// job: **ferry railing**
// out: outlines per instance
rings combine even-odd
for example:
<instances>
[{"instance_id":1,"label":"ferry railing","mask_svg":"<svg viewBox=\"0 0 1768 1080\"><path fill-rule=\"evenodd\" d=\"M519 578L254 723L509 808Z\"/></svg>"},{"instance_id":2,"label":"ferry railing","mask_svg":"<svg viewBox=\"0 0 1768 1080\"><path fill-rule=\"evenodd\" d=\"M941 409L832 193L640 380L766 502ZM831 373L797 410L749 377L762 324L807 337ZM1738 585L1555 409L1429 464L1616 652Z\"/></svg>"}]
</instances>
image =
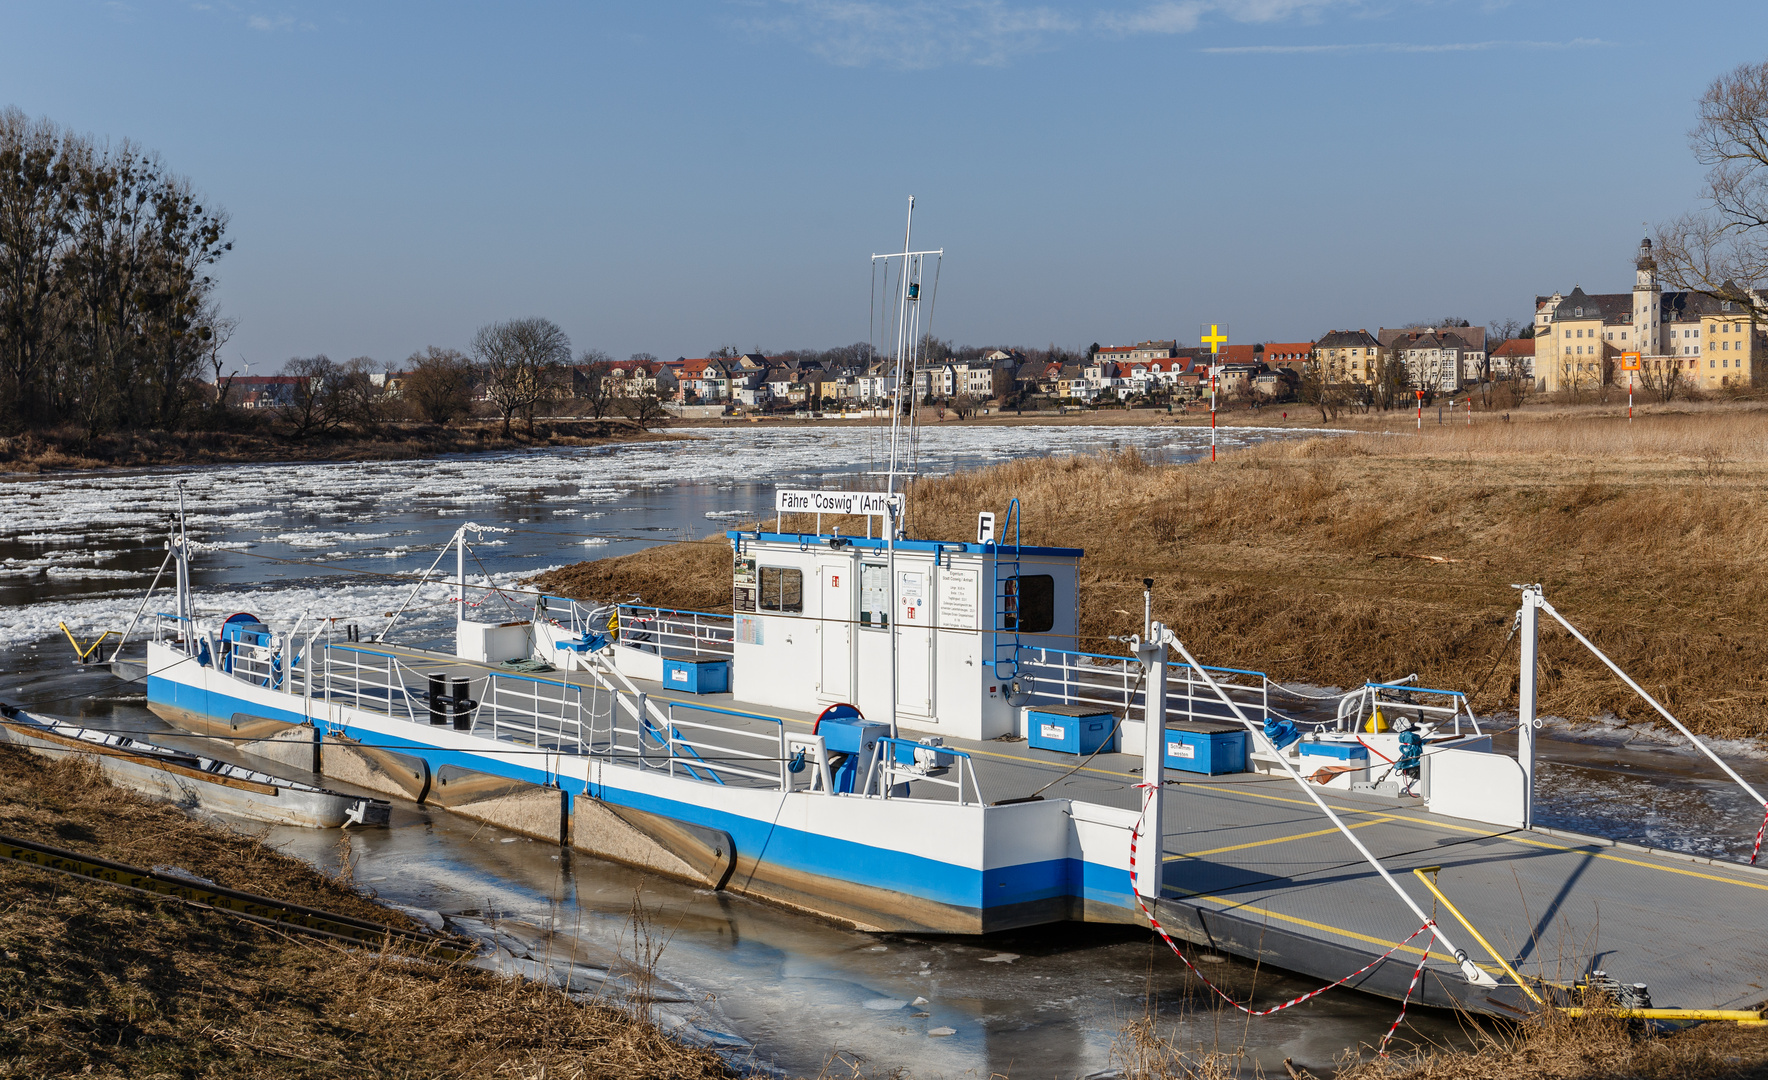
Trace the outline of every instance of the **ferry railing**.
<instances>
[{"instance_id":1,"label":"ferry railing","mask_svg":"<svg viewBox=\"0 0 1768 1080\"><path fill-rule=\"evenodd\" d=\"M860 790L865 794L886 798L918 798L913 795L892 795L892 789L898 784L924 782L954 790L958 806L983 803L969 753L942 747L934 748L908 739L885 737L877 740L877 749ZM917 752L952 758L956 776L952 777L933 776L918 765L903 764L896 759L899 746L912 757ZM966 799L964 782L967 777L971 799Z\"/></svg>"},{"instance_id":2,"label":"ferry railing","mask_svg":"<svg viewBox=\"0 0 1768 1080\"><path fill-rule=\"evenodd\" d=\"M415 723L429 720L427 703L420 712L412 700L418 695L406 685L403 665L391 654L330 643L325 646L322 676L326 700L363 711L407 719Z\"/></svg>"},{"instance_id":3,"label":"ferry railing","mask_svg":"<svg viewBox=\"0 0 1768 1080\"><path fill-rule=\"evenodd\" d=\"M1338 731L1358 731L1379 711L1387 718L1408 714L1421 723L1434 719L1441 725L1453 722L1454 737L1462 734L1461 722L1464 715L1476 736L1483 733L1464 692L1417 687L1409 684L1384 684L1370 683L1339 698L1337 725Z\"/></svg>"},{"instance_id":4,"label":"ferry railing","mask_svg":"<svg viewBox=\"0 0 1768 1080\"><path fill-rule=\"evenodd\" d=\"M165 643L169 633L172 644L180 646L195 654L196 635L193 619L172 613L156 612L154 619L154 639L156 643Z\"/></svg>"},{"instance_id":5,"label":"ferry railing","mask_svg":"<svg viewBox=\"0 0 1768 1080\"><path fill-rule=\"evenodd\" d=\"M544 620L567 631L572 637L582 642L592 635L608 633L608 620L616 611L616 606L603 604L591 605L569 598L541 594L536 603L536 618Z\"/></svg>"},{"instance_id":6,"label":"ferry railing","mask_svg":"<svg viewBox=\"0 0 1768 1080\"><path fill-rule=\"evenodd\" d=\"M472 716L472 730L502 741L516 742L565 754L580 754L586 752L583 687L564 681L498 672L485 675Z\"/></svg>"},{"instance_id":7,"label":"ferry railing","mask_svg":"<svg viewBox=\"0 0 1768 1080\"><path fill-rule=\"evenodd\" d=\"M1022 648L1018 675L1019 691L1012 700L1021 705L1054 704L1098 707L1116 712L1123 718L1145 720L1147 696L1141 667L1133 658L1029 646ZM1168 669L1166 722L1226 719L1233 714L1189 668L1180 672ZM1205 667L1235 702L1260 709L1262 715L1269 716L1271 682L1264 673L1240 669Z\"/></svg>"},{"instance_id":8,"label":"ferry railing","mask_svg":"<svg viewBox=\"0 0 1768 1080\"><path fill-rule=\"evenodd\" d=\"M228 662L230 672L234 677L252 685L276 689L281 689L282 676L281 651L278 645L260 645L239 641L225 643L229 647Z\"/></svg>"},{"instance_id":9,"label":"ferry railing","mask_svg":"<svg viewBox=\"0 0 1768 1080\"><path fill-rule=\"evenodd\" d=\"M734 632L732 615L652 607L622 603L618 608L618 645L666 656L696 655L730 657L733 651Z\"/></svg>"},{"instance_id":10,"label":"ferry railing","mask_svg":"<svg viewBox=\"0 0 1768 1080\"><path fill-rule=\"evenodd\" d=\"M586 688L569 682L514 673L492 672L467 678L467 696L473 703L465 729L499 741L514 742L571 755L588 753L594 705L587 709L583 699ZM331 643L323 648L324 661L315 694L341 705L429 726L435 718L427 691L433 672L416 670L392 654ZM444 713L452 723L458 719L451 710Z\"/></svg>"},{"instance_id":11,"label":"ferry railing","mask_svg":"<svg viewBox=\"0 0 1768 1080\"><path fill-rule=\"evenodd\" d=\"M679 769L700 780L703 771L715 782L724 784L727 777L748 779L790 791L785 750L784 723L777 718L757 714L673 701L667 707L668 728L666 742L670 775L677 775ZM733 717L763 723L764 730L756 731L683 719L680 713L703 713ZM712 739L740 742L747 741L745 745L725 745ZM682 729L699 734L690 738Z\"/></svg>"}]
</instances>

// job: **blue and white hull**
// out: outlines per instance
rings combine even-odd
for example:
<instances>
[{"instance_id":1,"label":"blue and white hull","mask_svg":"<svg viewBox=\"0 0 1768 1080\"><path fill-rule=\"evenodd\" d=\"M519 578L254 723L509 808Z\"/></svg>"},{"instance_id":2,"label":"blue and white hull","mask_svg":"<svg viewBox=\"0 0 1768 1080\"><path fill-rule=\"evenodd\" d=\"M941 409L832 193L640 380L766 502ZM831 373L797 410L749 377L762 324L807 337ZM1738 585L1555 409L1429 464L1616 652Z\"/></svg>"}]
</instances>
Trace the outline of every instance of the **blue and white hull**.
<instances>
[{"instance_id":1,"label":"blue and white hull","mask_svg":"<svg viewBox=\"0 0 1768 1080\"><path fill-rule=\"evenodd\" d=\"M149 708L186 731L259 741L247 749L280 745L304 750L317 733L324 773L437 802L588 851L871 929L969 934L1068 920L1137 922L1126 864L1135 813L1063 799L983 806L979 801L838 793L784 775L785 784L721 782L712 778L720 764L670 769L653 760L661 748L679 764L679 748L656 747L651 760L618 745L618 732L598 750L596 739L562 737L558 725L538 721L529 739L504 726L484 734L485 700L521 676L484 674L474 731L431 723L427 705L399 677L412 653L308 644L307 655L285 680L279 663L247 670L246 649L236 645L234 671L221 670L176 642L150 642L147 656ZM374 679L339 680L340 651L361 665L382 662L391 676L370 694ZM610 724L627 707L620 690L590 689L610 705L602 712ZM529 678L539 693L574 695L564 682ZM451 804L443 786L478 792L485 799ZM432 666L459 662L441 653L424 658ZM757 769L779 769L777 755Z\"/></svg>"}]
</instances>

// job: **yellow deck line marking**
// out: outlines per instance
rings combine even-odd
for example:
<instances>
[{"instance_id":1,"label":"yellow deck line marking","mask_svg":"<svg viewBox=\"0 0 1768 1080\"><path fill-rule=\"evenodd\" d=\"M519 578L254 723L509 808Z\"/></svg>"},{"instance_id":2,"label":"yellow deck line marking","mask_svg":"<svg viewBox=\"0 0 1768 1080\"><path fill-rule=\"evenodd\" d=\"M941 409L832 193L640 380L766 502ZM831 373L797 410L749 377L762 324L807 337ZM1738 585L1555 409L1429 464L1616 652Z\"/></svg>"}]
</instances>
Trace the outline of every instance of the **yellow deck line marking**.
<instances>
[{"instance_id":1,"label":"yellow deck line marking","mask_svg":"<svg viewBox=\"0 0 1768 1080\"><path fill-rule=\"evenodd\" d=\"M1195 899L1217 903L1234 910L1249 912L1269 918L1298 925L1366 943L1385 947L1394 945L1391 940L1382 939L1322 923L1265 909L1216 896L1193 894L1179 899ZM1410 944L1400 946L1395 952L1405 952L1417 956L1424 956L1426 951ZM1455 958L1436 952L1430 952L1430 957L1446 963L1456 963ZM1478 964L1482 969L1495 972L1496 968L1492 965Z\"/></svg>"},{"instance_id":2,"label":"yellow deck line marking","mask_svg":"<svg viewBox=\"0 0 1768 1080\"><path fill-rule=\"evenodd\" d=\"M1404 817L1406 823L1514 841L1518 843L1566 852L1576 852L1580 848L1518 836L1513 833L1495 833L1476 828L1451 824L1427 818ZM1768 891L1768 884L1750 882L1676 867L1662 866L1620 856L1603 854L1599 852L1587 852L1589 857L1744 887ZM1304 806L1314 805L1308 800L1243 790L1239 786L1189 783L1183 786ZM1023 758L978 748L967 752L973 755L982 755L1024 765L1060 767L1060 763ZM1389 820L1396 820L1395 815L1381 809L1334 806L1334 810L1341 814L1363 814L1380 815ZM1074 771L1126 780L1137 780L1136 775L1086 767ZM761 712L757 710L744 710L782 722L804 725L810 721ZM1193 856L1180 855L1164 857L1166 861L1228 851L1236 848L1225 848L1210 852L1200 852ZM691 705L692 699L670 697L664 693L648 695ZM393 651L405 651L396 646L388 646ZM496 670L486 665L478 664L488 671ZM1307 835L1322 835L1337 829ZM427 654L408 654L428 658ZM1285 839L1298 839L1302 837L1291 837ZM1282 842L1275 840L1262 843ZM473 661L459 661L469 664ZM1290 917L1272 916L1286 919Z\"/></svg>"},{"instance_id":3,"label":"yellow deck line marking","mask_svg":"<svg viewBox=\"0 0 1768 1080\"><path fill-rule=\"evenodd\" d=\"M1408 823L1461 832L1569 853L1582 851L1580 847L1560 844L1519 835L1516 831L1494 832L1422 818L1405 817ZM1588 857L1656 870L1667 873L1693 877L1761 890L1768 891L1768 884L1747 881L1671 866L1665 866L1596 851L1586 851ZM1232 786L1208 785L1190 785L1210 790L1243 794L1253 797L1301 805L1313 805L1306 800L1255 792L1240 792ZM1341 813L1380 813L1373 810L1351 810L1334 807Z\"/></svg>"},{"instance_id":4,"label":"yellow deck line marking","mask_svg":"<svg viewBox=\"0 0 1768 1080\"><path fill-rule=\"evenodd\" d=\"M1667 873L1692 877L1754 889L1768 891L1768 884L1752 882L1670 866L1661 866L1621 856L1605 854L1598 852L1585 852L1588 857L1658 870ZM1522 844L1569 852L1578 852L1579 848L1514 836L1504 837Z\"/></svg>"},{"instance_id":5,"label":"yellow deck line marking","mask_svg":"<svg viewBox=\"0 0 1768 1080\"><path fill-rule=\"evenodd\" d=\"M1251 842L1191 853L1178 853L1164 856L1164 861L1169 862L1185 859L1192 859L1234 851L1254 848L1327 835L1334 835L1340 833L1336 827L1321 830ZM1395 820L1405 820L1389 816L1385 816L1359 822L1348 827L1353 829Z\"/></svg>"}]
</instances>

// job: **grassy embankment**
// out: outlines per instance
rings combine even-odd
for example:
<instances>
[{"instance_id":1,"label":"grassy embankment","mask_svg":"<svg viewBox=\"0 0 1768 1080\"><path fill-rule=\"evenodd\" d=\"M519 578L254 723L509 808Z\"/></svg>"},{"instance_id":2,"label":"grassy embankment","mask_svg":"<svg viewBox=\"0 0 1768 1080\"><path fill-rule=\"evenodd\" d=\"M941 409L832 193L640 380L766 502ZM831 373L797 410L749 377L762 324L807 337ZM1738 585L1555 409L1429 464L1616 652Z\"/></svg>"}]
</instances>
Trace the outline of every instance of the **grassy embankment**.
<instances>
[{"instance_id":1,"label":"grassy embankment","mask_svg":"<svg viewBox=\"0 0 1768 1080\"><path fill-rule=\"evenodd\" d=\"M727 1075L716 1056L672 1042L653 1027L607 1005L578 1003L541 984L407 954L352 948L276 931L212 910L6 863L0 877L0 1077L98 1076L103 1077L305 1078L470 1076L659 1078L697 1080ZM112 787L92 768L71 761L52 765L19 749L0 746L0 832L141 866L171 865L223 885L393 925L414 926L405 916L253 838L194 820L178 809Z\"/></svg>"},{"instance_id":2,"label":"grassy embankment","mask_svg":"<svg viewBox=\"0 0 1768 1080\"><path fill-rule=\"evenodd\" d=\"M387 423L371 433L348 431L313 434L301 439L271 430L267 425L240 431L128 432L88 439L76 432L62 429L0 438L0 473L172 465L197 465L252 462L405 460L451 454L599 445L673 438L663 433L643 430L625 419L591 420L561 419L537 422L533 435L526 434L519 423L511 436L504 436L500 424L488 421L446 427L404 422Z\"/></svg>"},{"instance_id":3,"label":"grassy embankment","mask_svg":"<svg viewBox=\"0 0 1768 1080\"><path fill-rule=\"evenodd\" d=\"M1104 638L1141 629L1141 578L1155 578L1155 610L1205 663L1263 669L1280 679L1342 686L1418 673L1427 685L1476 689L1498 663L1475 708L1485 712L1514 704L1515 644L1500 652L1518 598L1511 583L1542 582L1550 601L1697 731L1727 738L1768 734L1768 410L1698 406L1636 420L1583 410L1510 423L1481 417L1473 427L1427 425L1423 436L1366 434L1263 445L1208 463L1167 465L1136 454L1024 460L923 482L911 494L910 533L931 538L970 537L978 510L1003 511L1010 496L1023 500L1026 543L1084 547L1079 648L1121 653ZM561 569L541 579L548 591L596 599L640 594L648 603L728 611L728 545L712 538ZM1579 719L1604 713L1644 720L1651 712L1557 627L1546 621L1542 641L1544 712Z\"/></svg>"},{"instance_id":4,"label":"grassy embankment","mask_svg":"<svg viewBox=\"0 0 1768 1080\"><path fill-rule=\"evenodd\" d=\"M1471 1050L1402 1050L1397 1043L1386 1060L1378 1057L1370 1047L1347 1051L1323 1073L1337 1080L1723 1080L1761 1080L1768 1075L1768 1030L1717 1022L1666 1035L1654 1035L1615 1017L1572 1018L1553 1012L1516 1025L1485 1022L1474 1033ZM1114 1044L1113 1055L1126 1080L1240 1080L1260 1076L1315 1080L1314 1071L1293 1066L1260 1074L1242 1052L1182 1048L1160 1035L1158 1024L1145 1019L1125 1025ZM1244 1029L1244 1018L1225 1017L1223 1030Z\"/></svg>"}]
</instances>

